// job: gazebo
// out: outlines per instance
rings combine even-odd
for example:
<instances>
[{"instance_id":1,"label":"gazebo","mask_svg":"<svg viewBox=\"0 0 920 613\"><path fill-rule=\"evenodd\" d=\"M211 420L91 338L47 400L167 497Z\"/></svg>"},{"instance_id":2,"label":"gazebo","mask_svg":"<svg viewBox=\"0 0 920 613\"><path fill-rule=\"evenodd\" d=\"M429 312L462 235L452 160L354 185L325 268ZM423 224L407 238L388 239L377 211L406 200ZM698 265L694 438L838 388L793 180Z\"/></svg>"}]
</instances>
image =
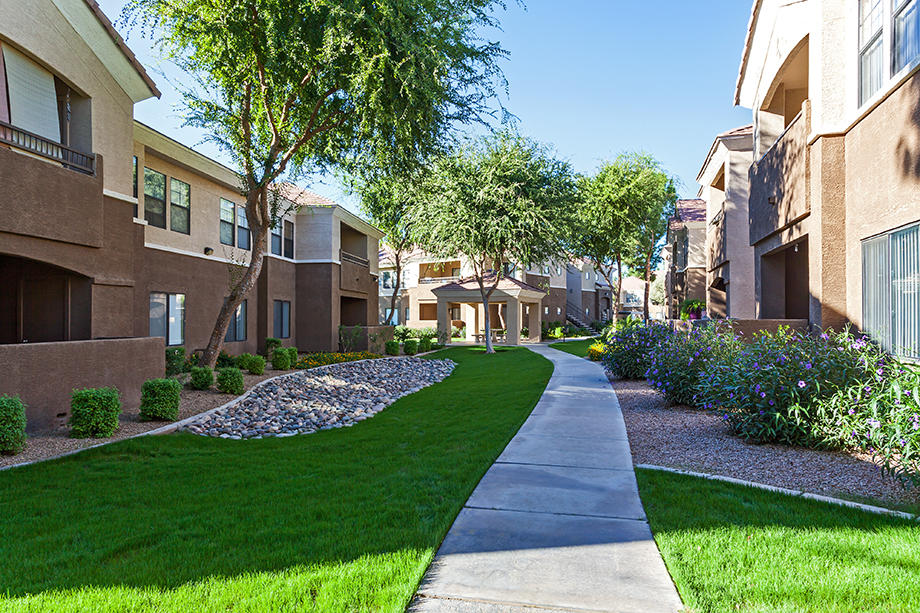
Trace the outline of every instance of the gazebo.
<instances>
[{"instance_id":1,"label":"gazebo","mask_svg":"<svg viewBox=\"0 0 920 613\"><path fill-rule=\"evenodd\" d=\"M528 341L540 342L542 322L542 301L546 294L543 290L513 278L502 278L490 297L490 328L495 329L506 329L505 343L515 345L521 344L521 325L526 325L528 332ZM437 312L438 330L443 331L450 331L455 320L462 320L468 327L472 326L473 338L479 341L482 337L484 322L484 313L479 286L475 278L467 278L443 285L432 290L437 299Z\"/></svg>"}]
</instances>

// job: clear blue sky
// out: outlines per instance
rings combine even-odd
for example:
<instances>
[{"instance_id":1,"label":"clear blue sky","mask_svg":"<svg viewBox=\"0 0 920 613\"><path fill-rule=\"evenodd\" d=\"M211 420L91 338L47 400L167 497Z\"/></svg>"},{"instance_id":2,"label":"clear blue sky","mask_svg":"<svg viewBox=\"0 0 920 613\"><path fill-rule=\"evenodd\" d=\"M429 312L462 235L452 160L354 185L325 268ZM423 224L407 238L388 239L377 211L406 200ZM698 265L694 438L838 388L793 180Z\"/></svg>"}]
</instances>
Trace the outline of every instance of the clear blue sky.
<instances>
[{"instance_id":1,"label":"clear blue sky","mask_svg":"<svg viewBox=\"0 0 920 613\"><path fill-rule=\"evenodd\" d=\"M520 119L519 129L526 135L554 146L559 156L571 161L577 171L590 172L600 161L628 150L646 150L658 158L681 182L681 196L695 197L698 187L695 178L716 133L751 122L751 112L731 105L750 7L748 0L726 0L635 2L624 0L529 0L525 8L510 0L508 10L499 14L504 31L491 33L511 55L502 65L511 88L504 104ZM198 130L182 127L180 101L169 80L182 78L173 67L160 61L149 42L134 31L126 40L163 91L163 97L136 105L135 118L189 145L198 146L204 136ZM324 195L346 201L333 180L307 186ZM98 0L102 8L114 23L125 0ZM221 155L207 143L197 147L207 155L221 159Z\"/></svg>"}]
</instances>

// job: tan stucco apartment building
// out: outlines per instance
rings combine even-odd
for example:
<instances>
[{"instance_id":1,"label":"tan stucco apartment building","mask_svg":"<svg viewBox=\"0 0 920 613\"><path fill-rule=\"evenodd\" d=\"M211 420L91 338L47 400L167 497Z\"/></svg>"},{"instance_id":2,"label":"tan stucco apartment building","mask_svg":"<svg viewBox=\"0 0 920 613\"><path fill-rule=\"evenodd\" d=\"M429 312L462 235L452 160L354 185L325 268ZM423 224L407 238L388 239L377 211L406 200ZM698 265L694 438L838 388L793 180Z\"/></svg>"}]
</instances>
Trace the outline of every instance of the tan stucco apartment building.
<instances>
[{"instance_id":1,"label":"tan stucco apartment building","mask_svg":"<svg viewBox=\"0 0 920 613\"><path fill-rule=\"evenodd\" d=\"M669 221L663 255L665 270L665 293L666 317L674 319L679 318L680 305L686 300L697 300L705 302L707 298L707 254L706 250L707 216L707 203L703 199L678 199L675 208L675 214Z\"/></svg>"},{"instance_id":2,"label":"tan stucco apartment building","mask_svg":"<svg viewBox=\"0 0 920 613\"><path fill-rule=\"evenodd\" d=\"M204 348L237 266L248 262L250 237L239 207L243 203L233 171L133 119L133 104L160 93L93 0L37 0L24 3L0 2L0 186L0 338L0 362L9 366L0 380L0 393L19 394L26 404L29 430L54 426L66 418L72 388L116 385L126 406L137 406L141 382L163 374L165 345L183 345L188 351ZM285 187L284 196L303 208L277 225L258 285L237 313L226 340L229 352L254 351L264 346L265 336L279 336L305 350L336 349L339 324L376 324L377 302L376 272L379 232L341 207L296 188Z\"/></svg>"},{"instance_id":3,"label":"tan stucco apartment building","mask_svg":"<svg viewBox=\"0 0 920 613\"><path fill-rule=\"evenodd\" d=\"M920 7L917 0L805 0L797 2L758 0L754 2L735 93L735 103L754 110L753 163L750 172L750 242L754 248L756 310L758 318L807 318L815 327L838 327L849 321L870 333L890 349L902 355L920 357L920 81Z\"/></svg>"},{"instance_id":4,"label":"tan stucco apartment building","mask_svg":"<svg viewBox=\"0 0 920 613\"><path fill-rule=\"evenodd\" d=\"M715 318L753 319L755 315L754 286L754 258L748 235L749 172L753 142L753 126L748 125L725 132L716 137L697 178L701 186L698 196L706 202L706 300L708 317Z\"/></svg>"}]
</instances>

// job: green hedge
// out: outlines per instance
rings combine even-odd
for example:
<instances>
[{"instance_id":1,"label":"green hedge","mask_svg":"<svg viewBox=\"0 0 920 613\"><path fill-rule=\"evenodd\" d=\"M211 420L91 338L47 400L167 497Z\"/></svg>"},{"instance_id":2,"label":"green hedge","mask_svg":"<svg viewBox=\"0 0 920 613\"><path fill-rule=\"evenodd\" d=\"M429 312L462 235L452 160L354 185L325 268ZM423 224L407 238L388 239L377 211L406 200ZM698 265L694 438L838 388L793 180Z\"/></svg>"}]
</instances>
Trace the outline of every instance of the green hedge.
<instances>
[{"instance_id":1,"label":"green hedge","mask_svg":"<svg viewBox=\"0 0 920 613\"><path fill-rule=\"evenodd\" d=\"M286 370L291 368L290 353L284 348L275 348L271 355L271 359L272 367L277 370Z\"/></svg>"},{"instance_id":2,"label":"green hedge","mask_svg":"<svg viewBox=\"0 0 920 613\"><path fill-rule=\"evenodd\" d=\"M24 446L26 437L25 432L26 423L25 406L18 396L0 395L0 453L13 454L18 453Z\"/></svg>"},{"instance_id":3,"label":"green hedge","mask_svg":"<svg viewBox=\"0 0 920 613\"><path fill-rule=\"evenodd\" d=\"M251 374L256 375L262 375L264 372L266 364L266 360L261 356L253 356L249 363L248 369Z\"/></svg>"},{"instance_id":4,"label":"green hedge","mask_svg":"<svg viewBox=\"0 0 920 613\"><path fill-rule=\"evenodd\" d=\"M280 339L272 337L267 337L265 340L266 352L266 356L270 357L273 353L275 349L281 348L282 342Z\"/></svg>"},{"instance_id":5,"label":"green hedge","mask_svg":"<svg viewBox=\"0 0 920 613\"><path fill-rule=\"evenodd\" d=\"M212 369L206 365L201 367L192 367L191 372L190 385L193 389L200 390L207 390L214 384L214 375Z\"/></svg>"},{"instance_id":6,"label":"green hedge","mask_svg":"<svg viewBox=\"0 0 920 613\"><path fill-rule=\"evenodd\" d=\"M415 339L409 339L404 342L403 346L403 350L406 355L414 355L418 353L419 341Z\"/></svg>"},{"instance_id":7,"label":"green hedge","mask_svg":"<svg viewBox=\"0 0 920 613\"><path fill-rule=\"evenodd\" d=\"M236 367L242 370L249 370L252 361L255 356L249 353L244 353L236 358Z\"/></svg>"},{"instance_id":8,"label":"green hedge","mask_svg":"<svg viewBox=\"0 0 920 613\"><path fill-rule=\"evenodd\" d=\"M293 368L297 361L299 357L298 349L295 347L289 347L287 349L289 357L290 367Z\"/></svg>"},{"instance_id":9,"label":"green hedge","mask_svg":"<svg viewBox=\"0 0 920 613\"><path fill-rule=\"evenodd\" d=\"M424 337L419 340L418 351L422 353L428 352L432 350L432 339L428 337Z\"/></svg>"},{"instance_id":10,"label":"green hedge","mask_svg":"<svg viewBox=\"0 0 920 613\"><path fill-rule=\"evenodd\" d=\"M385 352L387 355L396 356L400 354L400 341L393 339L385 343Z\"/></svg>"},{"instance_id":11,"label":"green hedge","mask_svg":"<svg viewBox=\"0 0 920 613\"><path fill-rule=\"evenodd\" d=\"M147 380L142 386L141 393L140 416L142 420L158 420L173 421L178 418L180 400L181 384L177 380L169 378Z\"/></svg>"},{"instance_id":12,"label":"green hedge","mask_svg":"<svg viewBox=\"0 0 920 613\"><path fill-rule=\"evenodd\" d=\"M73 390L71 402L71 414L69 423L71 427L71 436L78 438L96 437L101 438L112 436L119 426L119 418L122 409L118 389L113 387L88 389Z\"/></svg>"},{"instance_id":13,"label":"green hedge","mask_svg":"<svg viewBox=\"0 0 920 613\"><path fill-rule=\"evenodd\" d=\"M244 381L242 372L237 367L226 367L218 370L217 379L217 387L221 392L238 395L242 394L244 390Z\"/></svg>"},{"instance_id":14,"label":"green hedge","mask_svg":"<svg viewBox=\"0 0 920 613\"><path fill-rule=\"evenodd\" d=\"M165 376L173 376L186 371L187 363L184 347L167 347L165 350L165 359L166 361Z\"/></svg>"}]
</instances>

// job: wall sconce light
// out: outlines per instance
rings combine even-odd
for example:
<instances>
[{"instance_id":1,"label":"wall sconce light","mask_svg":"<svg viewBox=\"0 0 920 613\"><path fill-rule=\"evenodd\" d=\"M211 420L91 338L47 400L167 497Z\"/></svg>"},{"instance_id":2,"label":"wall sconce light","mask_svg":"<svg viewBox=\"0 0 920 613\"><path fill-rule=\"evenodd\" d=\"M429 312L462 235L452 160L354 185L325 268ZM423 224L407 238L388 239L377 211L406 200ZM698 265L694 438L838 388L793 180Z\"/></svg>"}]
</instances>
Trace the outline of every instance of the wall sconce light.
<instances>
[{"instance_id":1,"label":"wall sconce light","mask_svg":"<svg viewBox=\"0 0 920 613\"><path fill-rule=\"evenodd\" d=\"M209 247L205 247L204 250L204 254L207 255L212 255L214 251L213 248Z\"/></svg>"},{"instance_id":2,"label":"wall sconce light","mask_svg":"<svg viewBox=\"0 0 920 613\"><path fill-rule=\"evenodd\" d=\"M799 246L800 245L796 244L794 246L794 253L798 253L799 251Z\"/></svg>"},{"instance_id":3,"label":"wall sconce light","mask_svg":"<svg viewBox=\"0 0 920 613\"><path fill-rule=\"evenodd\" d=\"M769 196L768 199L768 203L775 206L777 203L777 197L775 196Z\"/></svg>"}]
</instances>

